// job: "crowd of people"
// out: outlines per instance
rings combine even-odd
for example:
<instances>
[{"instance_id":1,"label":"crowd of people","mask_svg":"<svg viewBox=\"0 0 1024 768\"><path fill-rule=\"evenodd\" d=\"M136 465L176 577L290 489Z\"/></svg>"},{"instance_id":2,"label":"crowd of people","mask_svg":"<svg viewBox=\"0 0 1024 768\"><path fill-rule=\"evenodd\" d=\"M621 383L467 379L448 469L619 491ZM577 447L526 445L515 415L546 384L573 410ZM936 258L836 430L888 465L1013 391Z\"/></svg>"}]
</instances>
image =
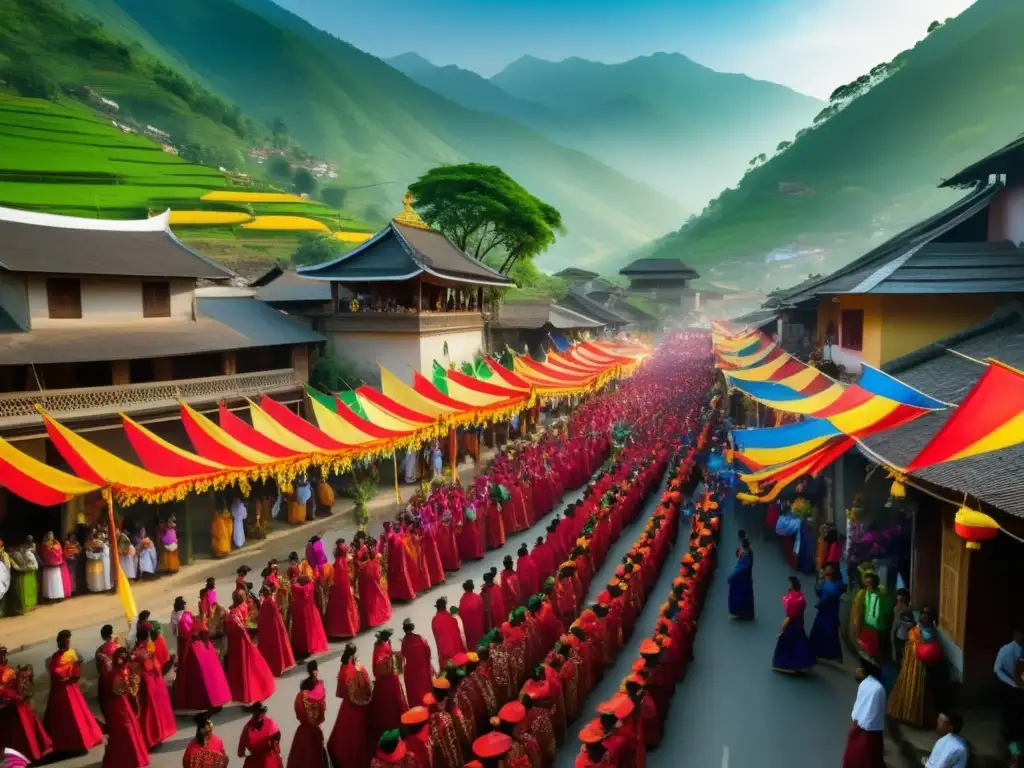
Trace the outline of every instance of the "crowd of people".
<instances>
[{"instance_id":1,"label":"crowd of people","mask_svg":"<svg viewBox=\"0 0 1024 768\"><path fill-rule=\"evenodd\" d=\"M660 559L642 557L655 539L635 548L618 569L622 573L592 609L582 610L587 585L626 525L639 513L644 498L658 483L683 433L696 433L702 395L711 385L707 349L679 337L614 393L592 399L574 413L564 434L552 435L499 458L488 475L468 489L445 487L418 501L376 540L361 532L351 543L336 541L332 563L317 536L310 540L303 557L293 553L286 568L271 560L256 592L246 567L239 569L228 609L221 606L213 578L201 592L195 614L178 597L167 633L143 611L130 650L105 626L95 658L100 674L100 707L107 731L104 765L148 765L148 750L174 733L174 710L199 710L196 738L185 752L185 767L226 765L226 752L212 732L212 714L233 700L253 709L238 751L249 767L281 765L278 731L262 703L276 690L276 678L300 661L328 651L328 638L343 640L390 620L393 601L410 600L486 549L503 546L509 533L529 528L550 512L565 489L589 483L583 497L549 522L547 534L485 574L481 588L467 580L458 608L439 599L432 627L440 664L434 668L429 645L407 621L400 647L391 646L391 629L379 631L371 665L373 680L355 658L355 647L346 645L337 691L343 707L329 739L321 736L325 696L316 661L310 660L294 705L299 724L288 762L343 765L394 761L396 749L423 750L408 740L426 731L434 748L445 744L452 768L469 760L478 741L523 731L522 723L542 720L542 711L562 724L571 718L605 666L600 649L608 637L605 618L612 614L635 622L640 595L654 583ZM6 652L0 660L4 744L36 760L51 752L87 752L104 738L77 684L83 660L71 646L71 633L63 630L50 663L50 702L41 721L31 708L32 670L7 666ZM661 543L667 515L658 512L646 529ZM626 436L613 446L612 432L624 426ZM173 667L177 671L171 686L163 678ZM595 473L610 451L614 457Z\"/></svg>"}]
</instances>

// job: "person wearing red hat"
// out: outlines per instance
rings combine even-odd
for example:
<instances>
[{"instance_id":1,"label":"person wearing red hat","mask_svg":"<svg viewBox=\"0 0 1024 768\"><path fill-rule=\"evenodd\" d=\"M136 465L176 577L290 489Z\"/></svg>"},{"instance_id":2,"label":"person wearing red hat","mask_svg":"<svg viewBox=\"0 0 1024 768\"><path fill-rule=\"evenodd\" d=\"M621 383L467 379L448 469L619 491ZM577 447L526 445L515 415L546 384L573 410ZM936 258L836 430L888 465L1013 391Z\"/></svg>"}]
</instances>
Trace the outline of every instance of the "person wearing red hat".
<instances>
[{"instance_id":1,"label":"person wearing red hat","mask_svg":"<svg viewBox=\"0 0 1024 768\"><path fill-rule=\"evenodd\" d=\"M611 766L608 756L608 752L603 743L604 734L602 730L592 724L588 724L580 731L579 738L583 745L575 760L574 768L590 768Z\"/></svg>"},{"instance_id":2,"label":"person wearing red hat","mask_svg":"<svg viewBox=\"0 0 1024 768\"><path fill-rule=\"evenodd\" d=\"M476 649L487 630L487 612L481 596L475 592L475 583L471 580L467 580L462 584L464 592L459 602L459 614L462 620L466 643L468 649Z\"/></svg>"},{"instance_id":3,"label":"person wearing red hat","mask_svg":"<svg viewBox=\"0 0 1024 768\"><path fill-rule=\"evenodd\" d=\"M437 675L432 664L432 651L426 640L420 635L415 632L415 626L411 620L407 619L403 621L404 634L401 645L401 655L404 662L404 670L403 675L407 698L410 703L421 702L424 695L430 691L432 679Z\"/></svg>"},{"instance_id":4,"label":"person wearing red hat","mask_svg":"<svg viewBox=\"0 0 1024 768\"><path fill-rule=\"evenodd\" d=\"M414 706L402 715L401 723L406 732L404 739L407 751L414 759L418 768L433 768L433 751L430 739L429 722L429 712L425 706Z\"/></svg>"},{"instance_id":5,"label":"person wearing red hat","mask_svg":"<svg viewBox=\"0 0 1024 768\"><path fill-rule=\"evenodd\" d=\"M473 752L482 768L520 768L522 762L515 753L515 744L510 736L497 729L475 739L473 746Z\"/></svg>"},{"instance_id":6,"label":"person wearing red hat","mask_svg":"<svg viewBox=\"0 0 1024 768\"><path fill-rule=\"evenodd\" d=\"M539 746L528 733L521 737L517 732L517 726L522 722L526 715L526 710L523 704L517 700L513 700L502 706L497 716L496 730L512 738L513 742L512 753L517 756L524 755L528 758L531 768L539 768L543 762Z\"/></svg>"},{"instance_id":7,"label":"person wearing red hat","mask_svg":"<svg viewBox=\"0 0 1024 768\"><path fill-rule=\"evenodd\" d=\"M344 649L341 659L341 667L337 681L336 696L342 699L341 707L328 741L328 752L334 765L344 765L348 768L369 768L371 753L369 736L372 694L370 678L365 668L356 661L356 646L350 642Z\"/></svg>"},{"instance_id":8,"label":"person wearing red hat","mask_svg":"<svg viewBox=\"0 0 1024 768\"><path fill-rule=\"evenodd\" d=\"M624 680L623 691L634 702L640 718L640 729L643 737L642 741L646 750L653 749L659 745L663 736L661 722L658 717L657 708L652 698L646 694L643 677L637 673L633 673Z\"/></svg>"},{"instance_id":9,"label":"person wearing red hat","mask_svg":"<svg viewBox=\"0 0 1024 768\"><path fill-rule=\"evenodd\" d=\"M441 597L435 601L436 612L431 622L432 630L438 652L440 668L443 670L455 655L466 651L466 638L464 634L464 624L448 611L447 598Z\"/></svg>"},{"instance_id":10,"label":"person wearing red hat","mask_svg":"<svg viewBox=\"0 0 1024 768\"><path fill-rule=\"evenodd\" d=\"M534 701L546 701L551 713L552 721L558 743L563 743L567 735L568 720L562 683L559 672L563 660L561 656L554 656L546 663L539 667L543 675L543 686L540 691L532 693L524 688L524 693L533 696ZM542 695L546 687L546 696Z\"/></svg>"},{"instance_id":11,"label":"person wearing red hat","mask_svg":"<svg viewBox=\"0 0 1024 768\"><path fill-rule=\"evenodd\" d=\"M403 664L401 655L394 652L390 642L391 630L386 629L377 633L376 640L373 651L372 666L374 685L371 705L372 719L371 726L373 739L377 740L382 732L396 728L400 725L401 714L408 709L408 704L400 676Z\"/></svg>"},{"instance_id":12,"label":"person wearing red hat","mask_svg":"<svg viewBox=\"0 0 1024 768\"><path fill-rule=\"evenodd\" d=\"M370 764L371 768L420 768L415 759L409 752L406 743L402 740L399 729L391 729L383 733L378 740L378 746Z\"/></svg>"},{"instance_id":13,"label":"person wearing red hat","mask_svg":"<svg viewBox=\"0 0 1024 768\"><path fill-rule=\"evenodd\" d=\"M529 695L523 695L520 700L525 710L525 715L516 727L514 737L526 743L531 739L536 744L542 763L534 768L549 768L553 766L557 749L557 744L553 725L549 711L545 707L541 706Z\"/></svg>"},{"instance_id":14,"label":"person wearing red hat","mask_svg":"<svg viewBox=\"0 0 1024 768\"><path fill-rule=\"evenodd\" d=\"M302 682L294 703L295 714L299 724L294 736L287 760L287 768L329 768L328 756L321 727L326 715L326 694L324 686L318 676L318 665L316 661L309 661L306 666L308 676Z\"/></svg>"},{"instance_id":15,"label":"person wearing red hat","mask_svg":"<svg viewBox=\"0 0 1024 768\"><path fill-rule=\"evenodd\" d=\"M479 654L471 652L467 654L469 661L466 678L460 686L468 692L475 718L476 732L481 733L490 718L496 715L499 707L488 649L482 649Z\"/></svg>"},{"instance_id":16,"label":"person wearing red hat","mask_svg":"<svg viewBox=\"0 0 1024 768\"><path fill-rule=\"evenodd\" d=\"M433 765L437 768L460 768L463 764L463 757L455 719L449 709L449 699L451 692L451 683L446 677L439 677L432 682L432 692L425 700L433 700L429 720L430 740L434 747Z\"/></svg>"}]
</instances>

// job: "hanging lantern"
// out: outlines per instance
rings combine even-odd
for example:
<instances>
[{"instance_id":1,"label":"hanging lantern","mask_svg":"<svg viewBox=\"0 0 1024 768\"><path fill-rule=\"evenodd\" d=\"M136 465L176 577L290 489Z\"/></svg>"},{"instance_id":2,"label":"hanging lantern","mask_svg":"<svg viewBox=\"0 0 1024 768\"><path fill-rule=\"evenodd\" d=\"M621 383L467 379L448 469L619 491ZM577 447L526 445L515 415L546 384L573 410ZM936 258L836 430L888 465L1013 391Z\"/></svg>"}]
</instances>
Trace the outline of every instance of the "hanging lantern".
<instances>
[{"instance_id":1,"label":"hanging lantern","mask_svg":"<svg viewBox=\"0 0 1024 768\"><path fill-rule=\"evenodd\" d=\"M898 499L902 499L906 497L905 475L901 473L890 473L890 476L893 480L890 490L890 497Z\"/></svg>"},{"instance_id":2,"label":"hanging lantern","mask_svg":"<svg viewBox=\"0 0 1024 768\"><path fill-rule=\"evenodd\" d=\"M957 510L954 523L954 530L957 535L966 540L966 548L970 550L980 550L982 541L988 541L994 538L1000 530L997 522L987 514L962 506Z\"/></svg>"}]
</instances>

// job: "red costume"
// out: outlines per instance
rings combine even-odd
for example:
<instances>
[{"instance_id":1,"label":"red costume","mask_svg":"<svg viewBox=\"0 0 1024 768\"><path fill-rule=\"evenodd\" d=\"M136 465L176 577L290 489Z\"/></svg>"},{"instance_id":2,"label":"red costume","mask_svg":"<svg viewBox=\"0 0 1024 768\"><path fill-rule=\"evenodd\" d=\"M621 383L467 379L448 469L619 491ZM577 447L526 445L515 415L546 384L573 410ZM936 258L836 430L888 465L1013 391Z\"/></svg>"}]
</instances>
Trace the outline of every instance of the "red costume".
<instances>
[{"instance_id":1,"label":"red costume","mask_svg":"<svg viewBox=\"0 0 1024 768\"><path fill-rule=\"evenodd\" d=\"M295 714L299 724L294 736L287 760L287 768L328 768L328 759L321 727L326 715L326 693L322 683L317 682L311 690L301 690L296 696L294 704Z\"/></svg>"},{"instance_id":2,"label":"red costume","mask_svg":"<svg viewBox=\"0 0 1024 768\"><path fill-rule=\"evenodd\" d=\"M475 649L487 631L487 616L482 597L471 590L463 593L459 605L459 614L461 618L466 638L466 644L471 649Z\"/></svg>"},{"instance_id":3,"label":"red costume","mask_svg":"<svg viewBox=\"0 0 1024 768\"><path fill-rule=\"evenodd\" d=\"M334 765L344 765L348 768L368 768L371 758L369 735L370 725L371 684L367 671L353 660L342 664L338 678L336 695L342 699L341 708L328 741L328 751Z\"/></svg>"},{"instance_id":4,"label":"red costume","mask_svg":"<svg viewBox=\"0 0 1024 768\"><path fill-rule=\"evenodd\" d=\"M257 649L263 657L272 674L279 677L286 671L295 667L296 663L287 630L275 597L271 594L264 596L260 604L257 634Z\"/></svg>"},{"instance_id":5,"label":"red costume","mask_svg":"<svg viewBox=\"0 0 1024 768\"><path fill-rule=\"evenodd\" d=\"M170 694L163 678L162 668L159 664L152 649L152 642L148 641L143 645L137 646L132 658L139 678L138 687L138 723L142 730L147 750L172 737L178 730L171 702ZM112 724L108 721L108 728Z\"/></svg>"},{"instance_id":6,"label":"red costume","mask_svg":"<svg viewBox=\"0 0 1024 768\"><path fill-rule=\"evenodd\" d=\"M311 581L296 581L291 588L291 644L295 656L300 658L326 652L329 648L321 616L315 600L315 584Z\"/></svg>"},{"instance_id":7,"label":"red costume","mask_svg":"<svg viewBox=\"0 0 1024 768\"><path fill-rule=\"evenodd\" d=\"M280 732L275 722L264 715L258 721L255 717L244 725L240 738L237 757L244 758L243 768L284 768L280 752Z\"/></svg>"},{"instance_id":8,"label":"red costume","mask_svg":"<svg viewBox=\"0 0 1024 768\"><path fill-rule=\"evenodd\" d=\"M515 571L510 569L506 569L501 572L501 586L504 605L509 611L522 604L521 592L519 579Z\"/></svg>"},{"instance_id":9,"label":"red costume","mask_svg":"<svg viewBox=\"0 0 1024 768\"><path fill-rule=\"evenodd\" d=\"M541 586L539 574L533 558L530 554L519 555L516 564L516 570L519 580L520 592L524 599L523 602L541 591Z\"/></svg>"},{"instance_id":10,"label":"red costume","mask_svg":"<svg viewBox=\"0 0 1024 768\"><path fill-rule=\"evenodd\" d=\"M122 666L113 673L111 698L108 704L110 715L107 725L109 737L104 753L102 763L103 768L141 768L150 764L150 760L143 732L132 706L132 698L138 690L131 671L126 667Z\"/></svg>"},{"instance_id":11,"label":"red costume","mask_svg":"<svg viewBox=\"0 0 1024 768\"><path fill-rule=\"evenodd\" d=\"M432 585L443 583L446 579L445 571L437 537L431 527L426 527L423 531L420 543L430 581Z\"/></svg>"},{"instance_id":12,"label":"red costume","mask_svg":"<svg viewBox=\"0 0 1024 768\"><path fill-rule=\"evenodd\" d=\"M484 537L483 524L473 511L471 520L469 516L464 517L461 530L458 536L458 553L461 560L478 560L483 558L486 552L486 547Z\"/></svg>"},{"instance_id":13,"label":"red costume","mask_svg":"<svg viewBox=\"0 0 1024 768\"><path fill-rule=\"evenodd\" d=\"M227 675L232 697L235 701L248 705L265 700L272 696L276 687L274 677L264 657L258 652L249 635L246 624L247 606L243 603L232 608L228 613L226 624L226 630L228 641L227 666Z\"/></svg>"},{"instance_id":14,"label":"red costume","mask_svg":"<svg viewBox=\"0 0 1024 768\"><path fill-rule=\"evenodd\" d=\"M439 665L442 670L446 667L448 661L458 654L466 651L466 639L463 635L463 625L444 608L439 608L431 623L435 644L438 650Z\"/></svg>"},{"instance_id":15,"label":"red costume","mask_svg":"<svg viewBox=\"0 0 1024 768\"><path fill-rule=\"evenodd\" d=\"M347 639L355 636L360 630L359 610L354 595L350 573L349 561L345 548L335 558L333 570L333 582L330 589L326 618L326 635L331 638Z\"/></svg>"},{"instance_id":16,"label":"red costume","mask_svg":"<svg viewBox=\"0 0 1024 768\"><path fill-rule=\"evenodd\" d=\"M24 755L32 764L53 751L53 745L31 704L32 688L32 678L28 671L18 672L3 664L0 668L0 717L0 746L13 749Z\"/></svg>"},{"instance_id":17,"label":"red costume","mask_svg":"<svg viewBox=\"0 0 1024 768\"><path fill-rule=\"evenodd\" d=\"M187 746L182 759L182 768L224 768L229 763L222 740L211 733L206 738L206 744L200 744L194 738Z\"/></svg>"},{"instance_id":18,"label":"red costume","mask_svg":"<svg viewBox=\"0 0 1024 768\"><path fill-rule=\"evenodd\" d=\"M380 561L375 552L368 552L367 559L358 564L359 607L362 626L366 628L372 628L385 623L391 618L392 610L390 599L387 592L382 586L382 571Z\"/></svg>"},{"instance_id":19,"label":"red costume","mask_svg":"<svg viewBox=\"0 0 1024 768\"><path fill-rule=\"evenodd\" d=\"M490 582L486 582L481 588L481 594L488 623L487 628L489 629L501 627L507 617L508 612L505 605L500 587Z\"/></svg>"},{"instance_id":20,"label":"red costume","mask_svg":"<svg viewBox=\"0 0 1024 768\"><path fill-rule=\"evenodd\" d=\"M417 706L422 703L424 696L431 691L431 682L434 676L434 671L432 667L430 646L423 637L413 632L406 632L402 640L401 651L405 666L403 674L408 701Z\"/></svg>"},{"instance_id":21,"label":"red costume","mask_svg":"<svg viewBox=\"0 0 1024 768\"><path fill-rule=\"evenodd\" d=\"M416 594L411 574L415 567L411 560L406 544L404 534L392 532L387 535L387 546L388 565L387 584L388 596L391 601L408 601L414 599Z\"/></svg>"},{"instance_id":22,"label":"red costume","mask_svg":"<svg viewBox=\"0 0 1024 768\"><path fill-rule=\"evenodd\" d=\"M101 711L105 719L109 719L107 712L107 706L112 696L111 689L114 670L113 663L113 654L120 646L112 639L107 641L97 649L95 656L98 675L98 694Z\"/></svg>"},{"instance_id":23,"label":"red costume","mask_svg":"<svg viewBox=\"0 0 1024 768\"><path fill-rule=\"evenodd\" d=\"M371 726L371 743L376 743L383 732L399 728L401 715L409 708L398 672L400 664L399 658L393 651L390 642L386 641L375 643L373 651L373 668L374 683L371 706L373 715Z\"/></svg>"},{"instance_id":24,"label":"red costume","mask_svg":"<svg viewBox=\"0 0 1024 768\"><path fill-rule=\"evenodd\" d=\"M103 742L103 735L78 685L81 674L80 662L75 651L58 650L48 661L48 670L50 674L50 691L43 722L46 730L50 735L55 751L61 752L84 753Z\"/></svg>"}]
</instances>

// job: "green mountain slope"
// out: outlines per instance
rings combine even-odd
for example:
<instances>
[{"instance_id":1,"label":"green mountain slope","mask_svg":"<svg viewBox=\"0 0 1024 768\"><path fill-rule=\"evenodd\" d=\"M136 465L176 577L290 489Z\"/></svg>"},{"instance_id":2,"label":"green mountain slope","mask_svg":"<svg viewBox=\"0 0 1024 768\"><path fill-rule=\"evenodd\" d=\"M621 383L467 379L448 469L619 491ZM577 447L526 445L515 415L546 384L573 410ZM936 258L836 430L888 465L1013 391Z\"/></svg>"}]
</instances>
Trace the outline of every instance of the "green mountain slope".
<instances>
[{"instance_id":1,"label":"green mountain slope","mask_svg":"<svg viewBox=\"0 0 1024 768\"><path fill-rule=\"evenodd\" d=\"M939 209L963 193L935 188L942 179L1017 137L1024 128L1024 50L1017 36L1024 23L1024 5L1016 0L981 0L899 57L900 68L827 120L800 136L792 146L748 174L736 189L727 190L697 218L659 242L654 255L680 257L697 266L731 261L733 272L756 281L756 271L743 269L753 263L763 263L765 253L778 248L825 248L827 268L835 268L891 234Z\"/></svg>"},{"instance_id":2,"label":"green mountain slope","mask_svg":"<svg viewBox=\"0 0 1024 768\"><path fill-rule=\"evenodd\" d=\"M690 208L700 208L723 187L738 180L752 157L783 140L789 139L821 109L820 101L775 84L740 75L716 72L679 54L660 53L612 65L575 58L553 62L526 56L512 63L490 81L517 100L537 103L585 129L569 139L569 143L675 197Z\"/></svg>"},{"instance_id":3,"label":"green mountain slope","mask_svg":"<svg viewBox=\"0 0 1024 768\"><path fill-rule=\"evenodd\" d=\"M309 152L340 164L340 182L351 187L369 187L349 193L348 206L362 205L367 218L376 219L381 210L395 211L407 184L433 165L469 160L498 164L530 190L560 208L570 233L549 255L550 263L569 260L598 264L606 257L624 253L678 220L682 206L577 151L566 149L506 118L465 109L420 86L380 60L330 36L265 0L180 0L172 4L135 0L117 0L119 7L164 48L182 60L214 88L266 123L280 116L288 123L289 131Z\"/></svg>"}]
</instances>

